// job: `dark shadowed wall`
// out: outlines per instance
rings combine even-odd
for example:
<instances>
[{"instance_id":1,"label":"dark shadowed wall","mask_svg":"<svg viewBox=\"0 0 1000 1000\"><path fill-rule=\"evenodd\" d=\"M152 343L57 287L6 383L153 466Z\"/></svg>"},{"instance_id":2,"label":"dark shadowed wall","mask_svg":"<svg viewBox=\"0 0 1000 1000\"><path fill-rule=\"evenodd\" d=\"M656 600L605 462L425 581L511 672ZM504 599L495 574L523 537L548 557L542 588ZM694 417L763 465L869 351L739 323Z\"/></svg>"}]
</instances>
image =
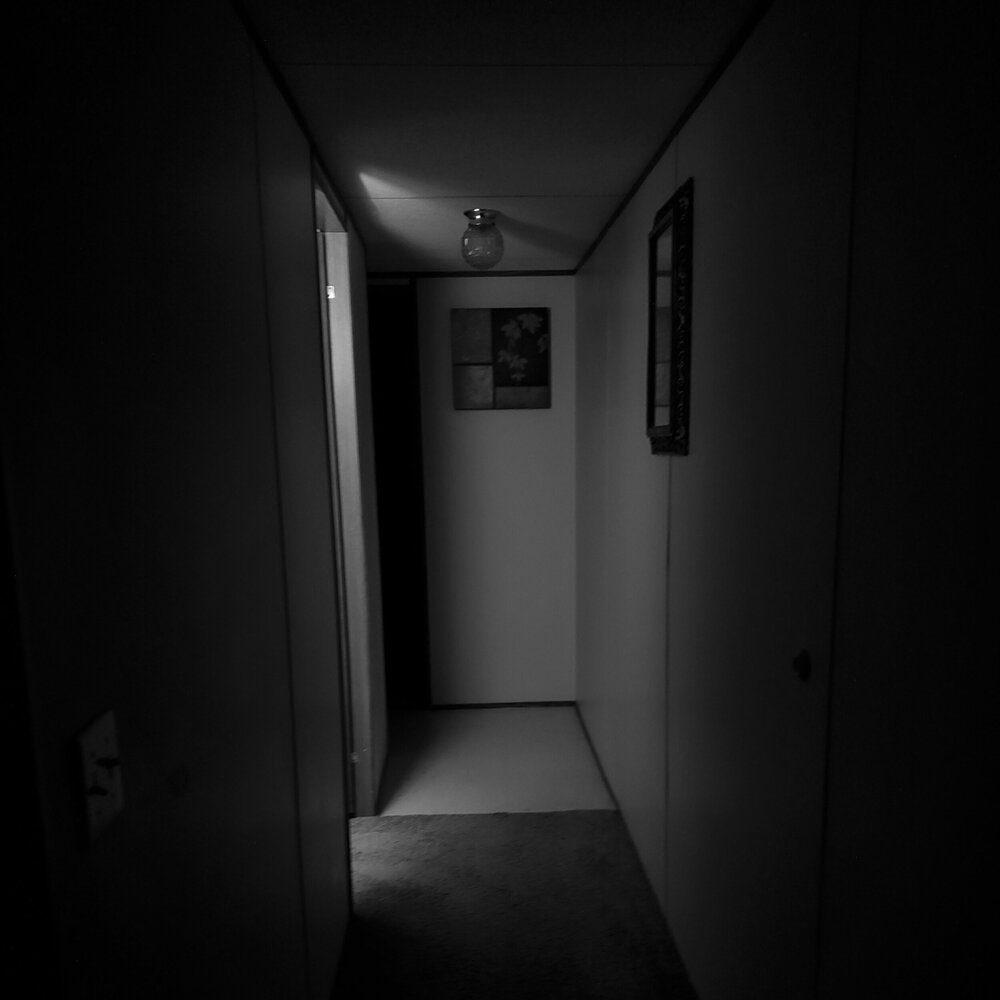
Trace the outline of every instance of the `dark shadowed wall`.
<instances>
[{"instance_id":1,"label":"dark shadowed wall","mask_svg":"<svg viewBox=\"0 0 1000 1000\"><path fill-rule=\"evenodd\" d=\"M56 958L64 996L322 996L329 990L347 916L348 896L334 584L309 148L227 4L56 6L22 36L33 57L22 76L20 145L26 167L19 192L17 283L26 307L5 343L3 444L29 706L34 730ZM74 739L94 716L109 709L116 713L126 808L100 840L88 847L80 829L84 797Z\"/></svg>"},{"instance_id":2,"label":"dark shadowed wall","mask_svg":"<svg viewBox=\"0 0 1000 1000\"><path fill-rule=\"evenodd\" d=\"M702 999L950 995L976 967L975 903L984 836L982 700L986 683L984 587L986 428L982 350L987 335L985 258L986 62L978 10L966 4L942 18L916 17L896 4L779 3L770 9L578 275L578 700L609 778ZM642 437L646 237L655 211L689 175L695 181L691 453L685 458L652 458ZM790 667L800 648L812 654L813 677L802 685Z\"/></svg>"},{"instance_id":3,"label":"dark shadowed wall","mask_svg":"<svg viewBox=\"0 0 1000 1000\"><path fill-rule=\"evenodd\" d=\"M829 807L821 962L821 997L974 996L995 948L984 923L986 858L994 851L990 768L995 663L993 575L995 422L987 405L987 345L995 335L992 296L995 233L985 207L993 200L996 125L988 81L996 68L984 6L957 4L942 17L881 2L864 6L862 34L840 548L831 725Z\"/></svg>"}]
</instances>

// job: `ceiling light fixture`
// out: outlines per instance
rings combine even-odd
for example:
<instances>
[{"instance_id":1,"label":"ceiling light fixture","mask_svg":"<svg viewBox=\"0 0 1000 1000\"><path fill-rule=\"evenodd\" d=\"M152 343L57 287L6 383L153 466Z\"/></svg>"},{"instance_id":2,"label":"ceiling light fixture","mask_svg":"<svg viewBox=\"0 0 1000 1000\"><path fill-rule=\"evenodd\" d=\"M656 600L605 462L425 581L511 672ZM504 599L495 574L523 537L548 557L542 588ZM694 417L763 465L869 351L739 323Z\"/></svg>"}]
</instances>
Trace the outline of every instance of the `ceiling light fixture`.
<instances>
[{"instance_id":1,"label":"ceiling light fixture","mask_svg":"<svg viewBox=\"0 0 1000 1000\"><path fill-rule=\"evenodd\" d=\"M486 270L495 266L502 258L504 250L503 236L495 224L497 212L493 210L473 208L464 212L470 222L462 236L461 245L462 256L469 265L478 270Z\"/></svg>"}]
</instances>

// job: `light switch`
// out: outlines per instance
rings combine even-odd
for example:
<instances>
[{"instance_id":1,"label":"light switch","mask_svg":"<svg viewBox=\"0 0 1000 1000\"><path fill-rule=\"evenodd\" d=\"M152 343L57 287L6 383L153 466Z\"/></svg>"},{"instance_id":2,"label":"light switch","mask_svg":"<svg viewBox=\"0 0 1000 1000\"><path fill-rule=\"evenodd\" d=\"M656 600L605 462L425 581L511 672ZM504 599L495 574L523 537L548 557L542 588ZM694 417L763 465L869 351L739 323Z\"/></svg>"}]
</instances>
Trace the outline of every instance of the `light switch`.
<instances>
[{"instance_id":1,"label":"light switch","mask_svg":"<svg viewBox=\"0 0 1000 1000\"><path fill-rule=\"evenodd\" d=\"M108 711L96 719L78 738L82 765L83 785L89 834L91 843L102 833L123 808L122 768L119 755L115 722L113 712Z\"/></svg>"}]
</instances>

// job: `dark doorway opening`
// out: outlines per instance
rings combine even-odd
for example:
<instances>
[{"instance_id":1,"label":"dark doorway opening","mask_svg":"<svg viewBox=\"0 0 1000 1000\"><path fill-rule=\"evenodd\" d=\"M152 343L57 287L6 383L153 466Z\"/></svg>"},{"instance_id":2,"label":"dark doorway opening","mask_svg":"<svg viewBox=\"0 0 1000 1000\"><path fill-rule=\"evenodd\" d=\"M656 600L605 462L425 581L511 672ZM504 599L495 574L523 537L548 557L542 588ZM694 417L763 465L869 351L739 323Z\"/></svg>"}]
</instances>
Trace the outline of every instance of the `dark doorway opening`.
<instances>
[{"instance_id":1,"label":"dark doorway opening","mask_svg":"<svg viewBox=\"0 0 1000 1000\"><path fill-rule=\"evenodd\" d=\"M368 284L368 302L379 541L382 588L387 707L391 710L425 708L431 705L426 561L416 288L412 280Z\"/></svg>"}]
</instances>

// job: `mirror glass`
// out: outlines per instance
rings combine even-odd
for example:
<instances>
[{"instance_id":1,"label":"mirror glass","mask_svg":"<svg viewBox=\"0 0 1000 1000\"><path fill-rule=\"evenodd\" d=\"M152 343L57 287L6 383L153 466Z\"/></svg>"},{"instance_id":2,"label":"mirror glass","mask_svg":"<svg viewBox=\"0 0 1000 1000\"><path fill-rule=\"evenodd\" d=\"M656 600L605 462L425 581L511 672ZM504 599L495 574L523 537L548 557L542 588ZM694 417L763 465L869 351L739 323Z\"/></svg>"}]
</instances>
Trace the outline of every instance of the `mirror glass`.
<instances>
[{"instance_id":1,"label":"mirror glass","mask_svg":"<svg viewBox=\"0 0 1000 1000\"><path fill-rule=\"evenodd\" d=\"M655 358L653 416L653 426L670 426L670 416L671 278L672 246L672 227L668 226L656 241L655 310L655 329L654 336Z\"/></svg>"},{"instance_id":2,"label":"mirror glass","mask_svg":"<svg viewBox=\"0 0 1000 1000\"><path fill-rule=\"evenodd\" d=\"M646 431L653 453L687 454L689 439L691 293L693 182L690 178L656 214L649 238L649 311Z\"/></svg>"}]
</instances>

